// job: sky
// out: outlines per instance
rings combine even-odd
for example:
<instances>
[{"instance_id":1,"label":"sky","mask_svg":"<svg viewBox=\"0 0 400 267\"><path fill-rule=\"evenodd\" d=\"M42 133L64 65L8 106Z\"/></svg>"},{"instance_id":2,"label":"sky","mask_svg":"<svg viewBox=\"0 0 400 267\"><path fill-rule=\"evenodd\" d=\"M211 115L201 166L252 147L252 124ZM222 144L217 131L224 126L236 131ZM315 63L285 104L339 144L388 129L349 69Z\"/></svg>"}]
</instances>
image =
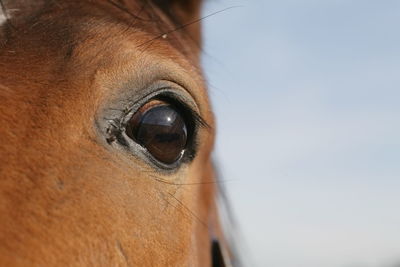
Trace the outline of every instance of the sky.
<instances>
[{"instance_id":1,"label":"sky","mask_svg":"<svg viewBox=\"0 0 400 267\"><path fill-rule=\"evenodd\" d=\"M393 267L400 263L400 35L400 0L281 0L277 1L259 0L208 0L203 11L204 16L232 6L238 6L207 18L203 21L204 31L204 46L203 65L209 86L209 92L217 119L217 142L215 155L233 206L243 238L240 242L249 266L270 267Z\"/></svg>"}]
</instances>

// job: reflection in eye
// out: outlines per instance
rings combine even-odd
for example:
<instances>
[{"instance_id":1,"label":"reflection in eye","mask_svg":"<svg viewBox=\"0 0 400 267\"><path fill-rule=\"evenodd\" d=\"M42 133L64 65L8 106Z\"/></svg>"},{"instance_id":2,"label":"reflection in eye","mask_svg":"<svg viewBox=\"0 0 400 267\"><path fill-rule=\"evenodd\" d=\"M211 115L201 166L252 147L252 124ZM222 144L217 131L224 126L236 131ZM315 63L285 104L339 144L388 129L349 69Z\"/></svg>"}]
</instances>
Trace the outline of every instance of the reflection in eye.
<instances>
[{"instance_id":1,"label":"reflection in eye","mask_svg":"<svg viewBox=\"0 0 400 267\"><path fill-rule=\"evenodd\" d=\"M158 100L152 100L140 108L130 119L128 123L126 132L128 136L141 145L156 159L165 164L171 164L179 160L183 154L187 144L188 134L187 125L183 116L176 107L166 102Z\"/></svg>"}]
</instances>

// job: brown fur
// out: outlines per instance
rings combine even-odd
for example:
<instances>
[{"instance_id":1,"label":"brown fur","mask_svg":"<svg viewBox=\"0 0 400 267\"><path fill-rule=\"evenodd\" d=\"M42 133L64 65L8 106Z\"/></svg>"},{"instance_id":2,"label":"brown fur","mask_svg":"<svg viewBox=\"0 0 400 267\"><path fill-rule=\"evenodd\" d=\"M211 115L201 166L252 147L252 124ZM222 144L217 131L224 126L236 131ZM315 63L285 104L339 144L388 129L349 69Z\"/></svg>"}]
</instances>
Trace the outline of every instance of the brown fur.
<instances>
[{"instance_id":1,"label":"brown fur","mask_svg":"<svg viewBox=\"0 0 400 267\"><path fill-rule=\"evenodd\" d=\"M177 31L171 29L199 18L200 1L169 1L168 10L145 1L114 1L119 7L109 1L11 1L5 3L7 10L18 9L11 15L10 24L3 25L2 44L0 56L0 266L210 266L210 240L214 237L220 238L214 198L216 185L207 182L214 180L210 156L213 145L213 118L199 67L197 42L201 39L198 23ZM191 94L202 116L212 128L199 131L200 147L195 159L174 173L161 173L141 160L113 148L95 128L96 120L107 103L123 95L126 81L133 78L136 85L159 79L172 81L182 86Z\"/></svg>"}]
</instances>

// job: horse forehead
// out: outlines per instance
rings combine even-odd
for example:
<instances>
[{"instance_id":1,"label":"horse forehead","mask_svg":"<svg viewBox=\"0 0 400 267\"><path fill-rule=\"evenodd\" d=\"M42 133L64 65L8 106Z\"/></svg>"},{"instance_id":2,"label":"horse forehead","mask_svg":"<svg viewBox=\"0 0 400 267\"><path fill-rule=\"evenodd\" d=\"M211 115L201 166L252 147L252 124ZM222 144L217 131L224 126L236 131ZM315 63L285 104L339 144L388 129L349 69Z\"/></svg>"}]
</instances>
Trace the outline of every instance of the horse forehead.
<instances>
[{"instance_id":1,"label":"horse forehead","mask_svg":"<svg viewBox=\"0 0 400 267\"><path fill-rule=\"evenodd\" d=\"M142 48L151 47L153 51L173 60L181 62L185 61L186 66L193 64L196 76L202 76L198 70L198 58L194 43L189 42L180 32L173 32L164 41L164 32L169 32L175 27L163 13L155 7L149 7L146 0L132 1L125 5L120 4L116 5L113 1L50 1L42 0L32 5L31 1L17 1L13 4L6 1L4 5L8 13L0 15L0 20L6 16L10 19L10 23L3 23L3 28L14 28L8 31L15 32L2 37L10 40L2 40L7 44L6 48L12 52L15 48L23 50L22 56L28 53L32 56L46 54L50 64L64 63L55 61L65 61L72 53L75 48L79 47L86 51L94 51L106 46L109 50L111 45L121 52L123 46L117 47L121 43L138 45ZM14 65L19 64L14 61Z\"/></svg>"},{"instance_id":2,"label":"horse forehead","mask_svg":"<svg viewBox=\"0 0 400 267\"><path fill-rule=\"evenodd\" d=\"M44 33L48 35L64 30L68 28L69 32L77 34L86 26L93 28L96 23L117 23L126 27L133 28L138 28L143 31L160 34L159 33L171 28L172 22L156 6L150 5L147 0L135 0L124 2L85 0L78 1L74 0L62 1L64 0L55 0L51 1L47 0L14 0L0 1L1 5L0 12L0 25L2 29L0 33L0 37L6 37L4 32L16 31L20 34L24 34L38 28ZM64 40L68 40L68 36L64 36Z\"/></svg>"}]
</instances>

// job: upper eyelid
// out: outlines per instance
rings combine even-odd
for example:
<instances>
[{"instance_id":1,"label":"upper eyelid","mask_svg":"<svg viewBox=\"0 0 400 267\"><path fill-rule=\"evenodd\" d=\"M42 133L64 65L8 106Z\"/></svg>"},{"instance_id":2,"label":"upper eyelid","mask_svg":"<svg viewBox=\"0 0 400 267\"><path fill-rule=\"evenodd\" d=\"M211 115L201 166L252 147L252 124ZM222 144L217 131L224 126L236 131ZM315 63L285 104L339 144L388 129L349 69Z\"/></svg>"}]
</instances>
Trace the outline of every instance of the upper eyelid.
<instances>
[{"instance_id":1,"label":"upper eyelid","mask_svg":"<svg viewBox=\"0 0 400 267\"><path fill-rule=\"evenodd\" d=\"M178 101L180 105L182 105L191 115L196 125L197 126L208 129L211 129L211 127L206 121L199 113L199 112L195 110L185 103L182 103L182 101L178 100L173 97L170 96L166 98L171 98L171 100ZM146 103L154 99L157 99L164 96L165 95L161 94L159 95L155 95L155 96L148 99L143 103L137 107L134 108L124 109L128 112L125 112L123 116L121 121L125 122L134 114Z\"/></svg>"},{"instance_id":2,"label":"upper eyelid","mask_svg":"<svg viewBox=\"0 0 400 267\"><path fill-rule=\"evenodd\" d=\"M117 135L124 131L128 121L143 105L149 101L165 96L170 99L178 102L182 106L190 113L192 118L195 123L195 127L204 128L210 130L212 128L200 114L199 112L194 109L189 105L180 99L176 99L178 98L173 96L176 94L165 94L161 93L155 94L153 95L149 93L150 97L144 96L139 103L132 104L127 106L122 109L113 109L117 111L120 111L120 115L118 117L109 119L110 118L105 118L108 122L108 126L106 131L109 135L107 139L113 140L117 139ZM163 89L170 89L167 87L163 88L160 88L160 92Z\"/></svg>"},{"instance_id":3,"label":"upper eyelid","mask_svg":"<svg viewBox=\"0 0 400 267\"><path fill-rule=\"evenodd\" d=\"M177 102L186 109L192 116L194 120L200 127L208 129L212 128L207 122L200 114L200 112L193 108L187 102L183 96L179 96L171 87L167 86L165 87L161 87L154 92L152 92L141 98L140 100L133 103L132 102L119 111L123 112L122 120L126 122L126 118L131 116L137 112L144 104L153 99L156 99L162 97L166 97L172 100ZM193 97L188 90L184 89L185 92L193 98Z\"/></svg>"}]
</instances>

